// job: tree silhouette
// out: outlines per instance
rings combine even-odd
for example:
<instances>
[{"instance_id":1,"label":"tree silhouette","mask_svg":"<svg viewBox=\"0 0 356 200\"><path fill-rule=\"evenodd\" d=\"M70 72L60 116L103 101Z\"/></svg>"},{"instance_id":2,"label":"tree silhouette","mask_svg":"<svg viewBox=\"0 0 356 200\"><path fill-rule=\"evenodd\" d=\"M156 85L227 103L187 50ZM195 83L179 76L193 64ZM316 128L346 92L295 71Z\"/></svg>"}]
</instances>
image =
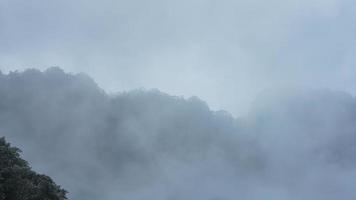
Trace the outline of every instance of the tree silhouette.
<instances>
[{"instance_id":1,"label":"tree silhouette","mask_svg":"<svg viewBox=\"0 0 356 200\"><path fill-rule=\"evenodd\" d=\"M0 140L0 200L62 200L66 199L66 191L62 189L57 185L53 182L51 178L45 175L37 174L36 172L32 171L28 163L20 157L21 150L15 147L13 147L2 137Z\"/></svg>"}]
</instances>

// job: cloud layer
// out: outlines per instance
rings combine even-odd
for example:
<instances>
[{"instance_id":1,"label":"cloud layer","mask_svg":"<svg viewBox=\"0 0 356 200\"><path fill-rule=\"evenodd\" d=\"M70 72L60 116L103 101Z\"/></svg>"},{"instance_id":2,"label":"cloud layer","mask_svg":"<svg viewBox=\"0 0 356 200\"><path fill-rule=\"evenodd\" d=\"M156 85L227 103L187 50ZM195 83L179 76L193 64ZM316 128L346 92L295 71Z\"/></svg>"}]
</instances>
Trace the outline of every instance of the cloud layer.
<instances>
[{"instance_id":1,"label":"cloud layer","mask_svg":"<svg viewBox=\"0 0 356 200\"><path fill-rule=\"evenodd\" d=\"M178 200L182 199L215 200L243 199L250 200L275 199L314 199L354 199L356 195L352 186L356 184L355 159L356 126L354 122L356 118L356 99L347 93L324 90L311 90L297 89L265 91L256 99L249 114L237 119L222 111L211 111L205 102L195 97L187 99L168 95L157 90L137 90L111 95L106 94L91 78L84 74L68 74L57 68L51 68L42 72L37 70L29 70L0 75L0 133L16 146L24 150L24 158L30 161L35 169L51 176L68 191L71 199L85 200L96 199L121 199L134 200L147 199Z\"/></svg>"}]
</instances>

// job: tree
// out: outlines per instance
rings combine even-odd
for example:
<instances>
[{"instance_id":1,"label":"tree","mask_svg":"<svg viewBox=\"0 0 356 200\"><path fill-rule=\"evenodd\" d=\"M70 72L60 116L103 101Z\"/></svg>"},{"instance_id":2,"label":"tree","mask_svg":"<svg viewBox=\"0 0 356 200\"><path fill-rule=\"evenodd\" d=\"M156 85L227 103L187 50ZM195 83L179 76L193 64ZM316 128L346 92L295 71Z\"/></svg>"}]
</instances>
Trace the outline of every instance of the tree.
<instances>
[{"instance_id":1,"label":"tree","mask_svg":"<svg viewBox=\"0 0 356 200\"><path fill-rule=\"evenodd\" d=\"M21 150L15 147L13 147L2 137L0 140L0 200L62 200L67 199L66 196L67 192L54 183L51 178L45 175L37 174L36 172L32 171L28 163L20 157Z\"/></svg>"}]
</instances>

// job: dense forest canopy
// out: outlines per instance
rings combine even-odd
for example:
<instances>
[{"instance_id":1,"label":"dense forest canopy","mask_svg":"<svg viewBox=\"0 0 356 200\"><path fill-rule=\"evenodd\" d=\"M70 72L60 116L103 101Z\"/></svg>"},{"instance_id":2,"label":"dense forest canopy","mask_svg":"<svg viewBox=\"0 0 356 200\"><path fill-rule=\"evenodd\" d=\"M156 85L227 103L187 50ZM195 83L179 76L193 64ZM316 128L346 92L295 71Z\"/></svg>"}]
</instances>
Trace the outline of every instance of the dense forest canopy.
<instances>
[{"instance_id":1,"label":"dense forest canopy","mask_svg":"<svg viewBox=\"0 0 356 200\"><path fill-rule=\"evenodd\" d=\"M224 111L213 111L198 97L187 98L172 96L156 90L137 90L115 94L108 94L97 86L91 78L84 74L68 74L57 68L51 68L45 71L31 70L0 75L0 133L17 146L24 150L24 158L31 162L34 169L51 176L61 185L68 190L70 199L82 200L101 199L114 200L118 199L131 200L147 199L166 200L194 199L203 200L223 200L244 199L248 200L277 199L303 199L308 200L355 199L356 193L352 188L356 179L355 163L356 147L356 99L347 93L324 90L311 90L295 89L287 91L267 91L257 98L249 114L237 119Z\"/></svg>"},{"instance_id":2,"label":"dense forest canopy","mask_svg":"<svg viewBox=\"0 0 356 200\"><path fill-rule=\"evenodd\" d=\"M3 200L62 200L66 199L66 191L62 189L57 185L53 182L51 178L45 175L37 174L36 172L32 171L28 163L20 157L20 152L21 152L18 148L10 146L10 144L6 142L4 138L0 138L0 199Z\"/></svg>"}]
</instances>

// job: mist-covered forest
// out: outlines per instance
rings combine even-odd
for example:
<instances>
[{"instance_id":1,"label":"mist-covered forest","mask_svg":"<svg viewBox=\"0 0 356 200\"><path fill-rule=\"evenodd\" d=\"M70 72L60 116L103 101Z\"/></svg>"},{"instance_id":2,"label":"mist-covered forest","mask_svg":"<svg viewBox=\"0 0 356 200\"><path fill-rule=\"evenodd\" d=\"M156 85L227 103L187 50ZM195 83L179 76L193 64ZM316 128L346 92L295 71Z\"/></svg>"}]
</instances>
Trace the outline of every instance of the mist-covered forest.
<instances>
[{"instance_id":1,"label":"mist-covered forest","mask_svg":"<svg viewBox=\"0 0 356 200\"><path fill-rule=\"evenodd\" d=\"M151 90L141 89L109 94L99 87L88 75L67 73L59 68L50 68L44 71L30 69L20 72L0 73L0 136L5 136L7 141L23 150L23 158L29 162L33 170L51 177L68 192L68 198L74 200L139 200L144 199L167 200L185 200L189 199L202 200L264 200L268 199L279 200L314 200L355 199L356 171L356 99L348 93L337 91L293 88L282 90L266 90L256 98L248 114L237 118L225 111L212 111L205 102L197 97L185 98L167 94L155 89Z\"/></svg>"}]
</instances>

